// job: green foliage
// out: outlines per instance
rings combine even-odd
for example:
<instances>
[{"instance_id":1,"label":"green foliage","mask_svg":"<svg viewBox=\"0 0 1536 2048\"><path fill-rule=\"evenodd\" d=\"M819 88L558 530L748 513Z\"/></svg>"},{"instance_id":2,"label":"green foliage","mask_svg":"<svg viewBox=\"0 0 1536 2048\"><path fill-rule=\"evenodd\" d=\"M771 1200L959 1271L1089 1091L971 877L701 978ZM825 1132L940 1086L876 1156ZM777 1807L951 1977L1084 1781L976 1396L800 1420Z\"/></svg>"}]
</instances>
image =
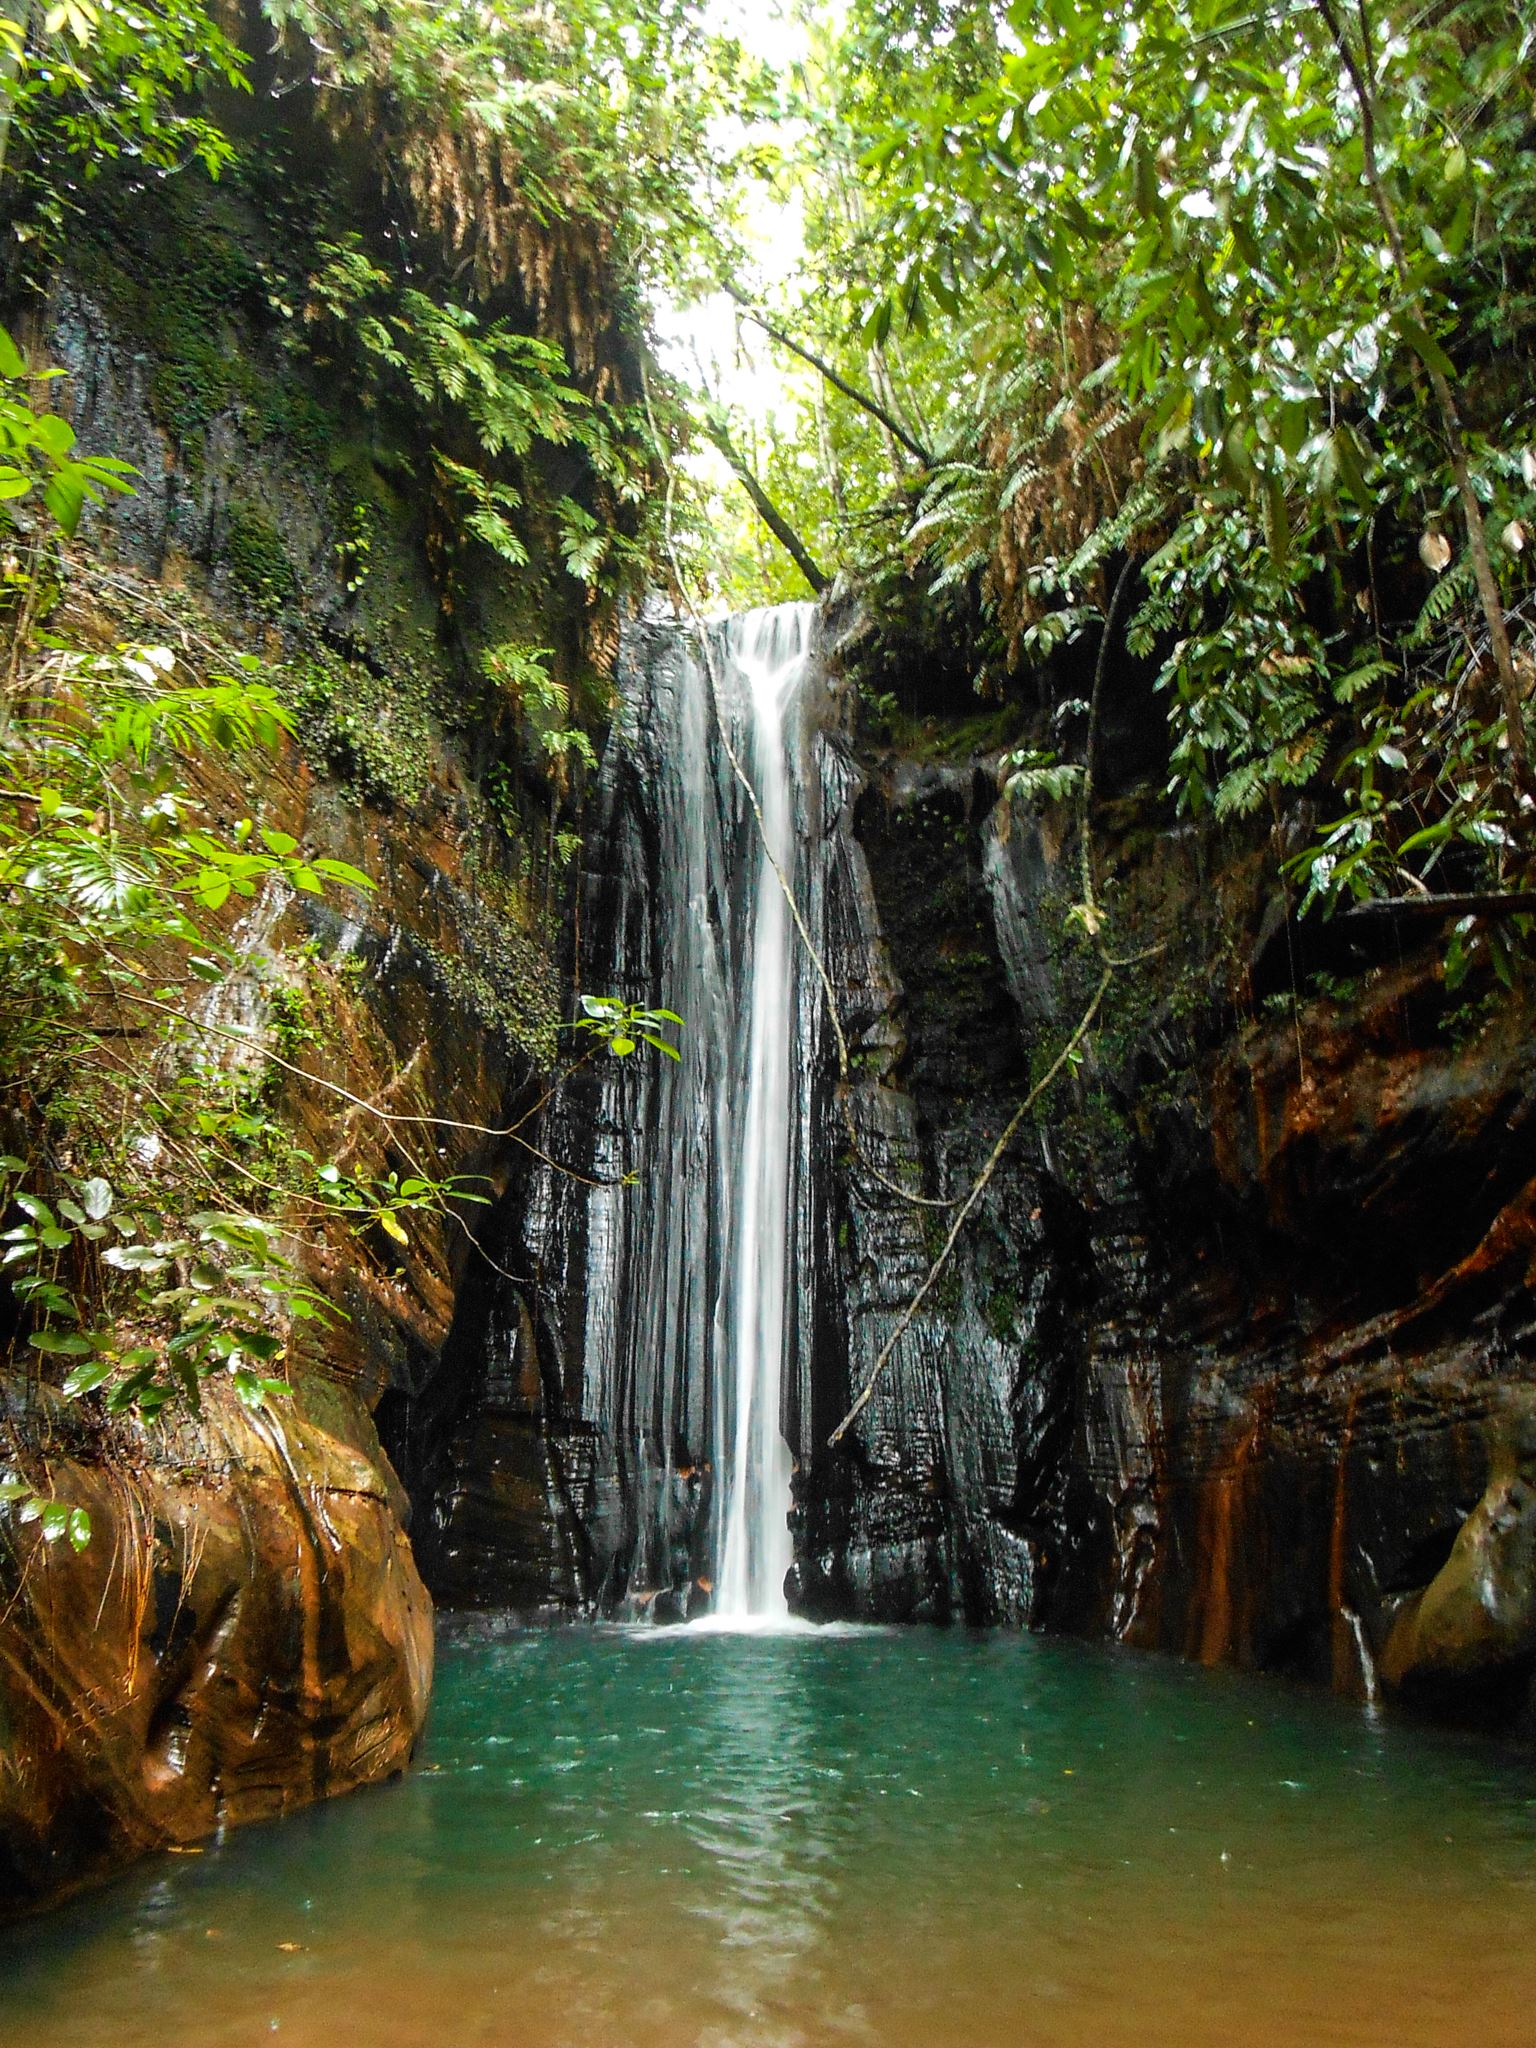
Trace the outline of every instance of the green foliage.
<instances>
[{"instance_id":1,"label":"green foliage","mask_svg":"<svg viewBox=\"0 0 1536 2048\"><path fill-rule=\"evenodd\" d=\"M594 997L583 995L580 999L582 1015L566 1026L572 1031L590 1033L604 1043L611 1056L628 1057L642 1041L673 1060L680 1060L681 1054L665 1034L667 1026L681 1028L685 1020L670 1010L627 1004L615 997Z\"/></svg>"},{"instance_id":2,"label":"green foliage","mask_svg":"<svg viewBox=\"0 0 1536 2048\"><path fill-rule=\"evenodd\" d=\"M401 655L386 675L370 664L348 659L322 646L313 646L284 666L280 686L306 749L359 795L371 802L410 809L422 800L427 788L433 711L429 681L418 665Z\"/></svg>"},{"instance_id":3,"label":"green foliage","mask_svg":"<svg viewBox=\"0 0 1536 2048\"><path fill-rule=\"evenodd\" d=\"M223 755L235 761L280 741L288 716L269 686L249 672L185 682L170 648L129 644L89 653L30 620L55 544L47 526L19 527L35 493L57 529L69 530L80 503L122 467L78 462L23 397L24 371L0 350L10 448L24 484L0 509L18 555L11 593L20 678L0 705L0 1113L13 1129L34 1131L71 1102L76 1148L88 1132L99 1162L89 1174L58 1166L54 1144L0 1158L0 1262L38 1360L63 1365L66 1400L100 1392L109 1410L151 1416L178 1393L196 1405L202 1381L221 1370L248 1407L287 1389L269 1370L285 1349L288 1326L329 1313L280 1252L275 1220L188 1198L245 1171L227 1143L239 1121L204 1106L218 1079L140 1061L157 1043L168 1058L199 1024L187 991L215 988L240 961L236 948L203 918L274 883L317 895L329 884L368 889L368 878L345 862L308 854L292 836L248 818L221 832L187 781L189 763ZM160 1166L170 1136L183 1156L183 1172L168 1177ZM146 1127L145 1099L168 1113L164 1132ZM12 1493L26 1518L39 1497ZM127 1065L117 1047L123 1038L140 1049ZM59 479L80 484L56 504ZM66 1517L62 1530L76 1542L82 1526ZM97 1115L81 1114L94 1091Z\"/></svg>"},{"instance_id":4,"label":"green foliage","mask_svg":"<svg viewBox=\"0 0 1536 2048\"><path fill-rule=\"evenodd\" d=\"M89 1547L92 1527L89 1511L45 1498L30 1481L13 1472L0 1479L0 1506L10 1506L19 1525L38 1524L45 1541L56 1542L67 1537L72 1548L78 1553Z\"/></svg>"},{"instance_id":5,"label":"green foliage","mask_svg":"<svg viewBox=\"0 0 1536 2048\"><path fill-rule=\"evenodd\" d=\"M131 489L132 466L117 459L77 455L74 428L57 413L35 410L27 394L28 385L49 381L57 372L31 372L8 332L0 328L0 507L7 519L23 506L40 502L49 517L65 534L73 536L85 505Z\"/></svg>"},{"instance_id":6,"label":"green foliage","mask_svg":"<svg viewBox=\"0 0 1536 2048\"><path fill-rule=\"evenodd\" d=\"M1080 764L1062 763L1053 751L1026 748L1014 750L1006 759L1010 770L1004 785L1005 793L1027 804L1041 804L1061 801L1081 788L1084 772Z\"/></svg>"},{"instance_id":7,"label":"green foliage","mask_svg":"<svg viewBox=\"0 0 1536 2048\"><path fill-rule=\"evenodd\" d=\"M640 411L596 402L574 382L560 346L399 282L353 235L319 245L317 266L306 280L305 324L327 348L355 351L367 401L414 414L430 439L433 471L460 531L514 569L526 568L547 538L568 574L587 592L617 597L632 589L653 560L648 548L610 523L606 525L568 491L552 494L544 481L547 450L579 449L595 486L615 510L645 504L654 456Z\"/></svg>"},{"instance_id":8,"label":"green foliage","mask_svg":"<svg viewBox=\"0 0 1536 2048\"><path fill-rule=\"evenodd\" d=\"M238 502L230 506L223 553L232 583L243 598L262 611L279 612L292 601L298 588L295 569L275 525L258 505Z\"/></svg>"},{"instance_id":9,"label":"green foliage","mask_svg":"<svg viewBox=\"0 0 1536 2048\"><path fill-rule=\"evenodd\" d=\"M11 210L27 238L56 242L78 204L79 189L113 161L127 160L164 174L196 159L214 176L229 159L231 144L196 102L201 88L244 84L245 60L211 11L197 0L133 0L62 0L62 4L20 9L0 15L0 77L6 91L0 117L0 162L5 162Z\"/></svg>"},{"instance_id":10,"label":"green foliage","mask_svg":"<svg viewBox=\"0 0 1536 2048\"><path fill-rule=\"evenodd\" d=\"M202 1385L214 1371L226 1372L241 1403L252 1409L291 1389L270 1370L286 1349L286 1327L296 1320L334 1319L334 1310L300 1281L275 1245L279 1226L249 1213L201 1210L175 1222L146 1203L120 1204L110 1183L100 1176L71 1183L75 1194L57 1196L55 1206L13 1184L27 1173L25 1162L11 1155L0 1173L0 1198L26 1219L0 1234L0 1263L33 1324L27 1343L44 1358L67 1363L60 1390L68 1401L99 1391L110 1414L130 1409L148 1419L175 1398L199 1408Z\"/></svg>"},{"instance_id":11,"label":"green foliage","mask_svg":"<svg viewBox=\"0 0 1536 2048\"><path fill-rule=\"evenodd\" d=\"M352 1219L358 1232L376 1226L398 1246L409 1247L410 1237L402 1217L419 1212L439 1216L449 1213L450 1206L469 1204L488 1206L492 1199L472 1183L484 1183L484 1176L456 1176L436 1181L418 1174L402 1176L393 1169L382 1175L347 1173L332 1161L316 1168L316 1184L328 1204L340 1214Z\"/></svg>"},{"instance_id":12,"label":"green foliage","mask_svg":"<svg viewBox=\"0 0 1536 2048\"><path fill-rule=\"evenodd\" d=\"M547 665L553 656L550 649L504 643L484 651L481 666L488 681L526 717L555 786L563 790L569 757L573 755L589 769L597 769L597 756L586 730L571 721L571 694L568 686L553 676Z\"/></svg>"},{"instance_id":13,"label":"green foliage","mask_svg":"<svg viewBox=\"0 0 1536 2048\"><path fill-rule=\"evenodd\" d=\"M824 30L787 94L806 139L781 173L806 204L811 277L781 321L887 406L932 456L919 465L834 392L813 435L808 415L777 472L789 512L828 554L859 566L874 605L898 607L914 575L971 638L982 689L1103 631L1126 558L1140 567L1115 626L1157 674L1173 735L1171 792L1182 807L1226 818L1289 808L1303 791L1325 805L1326 827L1293 863L1306 898L1323 904L1410 887L1509 886L1529 825L1471 556L1458 543L1467 521L1431 379L1450 379L1524 692L1536 679L1529 629L1536 494L1524 379L1536 330L1536 164L1527 87L1536 19L1469 0L1436 12L1301 9L1257 16L1238 0L1176 0L1111 17L1072 0L1047 12L977 0L857 0L840 28ZM828 489L842 506L828 533Z\"/></svg>"}]
</instances>

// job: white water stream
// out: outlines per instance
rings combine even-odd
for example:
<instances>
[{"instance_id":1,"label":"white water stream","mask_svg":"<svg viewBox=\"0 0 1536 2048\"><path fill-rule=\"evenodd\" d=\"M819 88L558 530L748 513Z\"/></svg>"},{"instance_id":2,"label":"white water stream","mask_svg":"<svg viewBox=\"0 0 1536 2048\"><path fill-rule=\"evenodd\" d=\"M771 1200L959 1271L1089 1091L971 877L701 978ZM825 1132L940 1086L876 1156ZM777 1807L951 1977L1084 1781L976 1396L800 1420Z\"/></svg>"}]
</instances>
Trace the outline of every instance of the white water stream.
<instances>
[{"instance_id":1,"label":"white water stream","mask_svg":"<svg viewBox=\"0 0 1536 2048\"><path fill-rule=\"evenodd\" d=\"M624 703L609 744L588 861L583 986L678 1012L677 1056L605 1060L588 1076L599 1092L560 1100L547 1142L555 1157L572 1156L590 1132L592 1183L586 1188L551 1173L530 1216L529 1259L545 1273L562 1275L580 1320L581 1411L601 1432L569 1450L592 1540L592 1596L629 1620L688 1620L723 1629L791 1627L783 1585L792 1565L790 1440L811 1273L806 1181L819 1006L809 999L809 972L768 847L814 917L820 897L821 756L805 735L801 690L811 670L811 605L785 605L738 615L709 628L708 661L694 634L668 618L637 622L621 664ZM760 828L727 751L750 780L763 814Z\"/></svg>"},{"instance_id":2,"label":"white water stream","mask_svg":"<svg viewBox=\"0 0 1536 2048\"><path fill-rule=\"evenodd\" d=\"M725 638L733 680L744 688L750 710L751 740L746 755L762 815L762 828L749 842L753 873L750 959L744 962L746 1061L745 1095L736 1129L734 1229L726 1276L727 1308L723 1344L717 1354L719 1432L716 1471L726 1483L721 1520L722 1546L713 1617L716 1626L769 1625L789 1619L783 1583L793 1561L789 1528L792 1458L781 1429L792 1233L790 1205L795 1011L792 919L773 861L788 878L794 876L794 810L788 718L805 671L809 606L784 606L732 619Z\"/></svg>"}]
</instances>

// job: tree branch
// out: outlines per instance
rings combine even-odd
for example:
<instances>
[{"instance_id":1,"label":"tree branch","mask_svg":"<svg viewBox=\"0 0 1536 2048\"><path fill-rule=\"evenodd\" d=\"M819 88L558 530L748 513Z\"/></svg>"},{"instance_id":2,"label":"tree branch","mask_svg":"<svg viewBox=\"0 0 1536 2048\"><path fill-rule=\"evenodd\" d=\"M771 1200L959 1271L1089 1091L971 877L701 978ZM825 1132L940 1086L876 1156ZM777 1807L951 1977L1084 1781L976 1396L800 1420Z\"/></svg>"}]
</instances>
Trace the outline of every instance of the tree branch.
<instances>
[{"instance_id":1,"label":"tree branch","mask_svg":"<svg viewBox=\"0 0 1536 2048\"><path fill-rule=\"evenodd\" d=\"M933 455L906 430L878 400L845 379L826 361L756 309L739 289L728 283L723 287L742 309L745 316L781 345L818 371L827 382L880 423L927 468L933 465Z\"/></svg>"},{"instance_id":2,"label":"tree branch","mask_svg":"<svg viewBox=\"0 0 1536 2048\"><path fill-rule=\"evenodd\" d=\"M1351 906L1340 913L1340 922L1399 920L1430 922L1465 916L1494 917L1536 913L1536 891L1522 891L1452 893L1369 900Z\"/></svg>"},{"instance_id":3,"label":"tree branch","mask_svg":"<svg viewBox=\"0 0 1536 2048\"><path fill-rule=\"evenodd\" d=\"M814 593L819 597L828 586L829 579L809 551L807 546L767 494L760 482L736 449L723 419L711 413L706 422L706 431L731 467L765 524L789 554Z\"/></svg>"}]
</instances>

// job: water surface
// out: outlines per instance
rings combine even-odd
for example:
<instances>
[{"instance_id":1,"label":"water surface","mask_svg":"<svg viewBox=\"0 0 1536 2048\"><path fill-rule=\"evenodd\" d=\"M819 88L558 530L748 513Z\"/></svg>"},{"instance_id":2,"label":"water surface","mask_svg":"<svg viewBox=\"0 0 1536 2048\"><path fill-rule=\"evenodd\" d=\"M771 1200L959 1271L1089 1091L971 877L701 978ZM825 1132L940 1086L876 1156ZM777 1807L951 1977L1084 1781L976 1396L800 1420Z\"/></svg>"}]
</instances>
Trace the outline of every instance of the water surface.
<instances>
[{"instance_id":1,"label":"water surface","mask_svg":"<svg viewBox=\"0 0 1536 2048\"><path fill-rule=\"evenodd\" d=\"M1142 1657L1028 1638L919 1631L732 1635L568 1630L445 1646L425 1760L408 1780L151 1865L46 1919L0 1936L0 2048L216 2048L278 2039L305 2048L502 2044L512 2048L1162 2048L1525 2048L1536 2032L1536 1770L1526 1758L1410 1727L1376 1724L1329 1698Z\"/></svg>"}]
</instances>

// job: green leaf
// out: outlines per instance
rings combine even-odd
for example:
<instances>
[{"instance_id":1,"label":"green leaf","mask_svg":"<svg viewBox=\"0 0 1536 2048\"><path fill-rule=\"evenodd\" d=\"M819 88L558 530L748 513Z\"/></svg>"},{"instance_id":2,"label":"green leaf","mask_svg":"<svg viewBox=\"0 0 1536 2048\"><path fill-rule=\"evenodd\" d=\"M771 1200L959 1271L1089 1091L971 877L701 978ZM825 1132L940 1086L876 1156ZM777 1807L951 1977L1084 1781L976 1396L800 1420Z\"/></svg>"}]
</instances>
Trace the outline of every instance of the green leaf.
<instances>
[{"instance_id":1,"label":"green leaf","mask_svg":"<svg viewBox=\"0 0 1536 2048\"><path fill-rule=\"evenodd\" d=\"M1405 313L1399 313L1395 324L1400 335L1431 370L1437 372L1448 381L1454 381L1457 374L1454 365L1438 341L1416 320Z\"/></svg>"},{"instance_id":2,"label":"green leaf","mask_svg":"<svg viewBox=\"0 0 1536 2048\"><path fill-rule=\"evenodd\" d=\"M313 860L312 867L316 873L328 879L341 882L356 888L372 892L376 889L375 883L360 869L344 861L330 857L323 857Z\"/></svg>"},{"instance_id":3,"label":"green leaf","mask_svg":"<svg viewBox=\"0 0 1536 2048\"><path fill-rule=\"evenodd\" d=\"M75 535L85 500L84 478L75 464L53 476L44 487L43 496L46 507L64 533L71 538Z\"/></svg>"},{"instance_id":4,"label":"green leaf","mask_svg":"<svg viewBox=\"0 0 1536 2048\"><path fill-rule=\"evenodd\" d=\"M113 1246L101 1255L104 1263L122 1270L142 1272L148 1275L163 1271L168 1263L167 1258L152 1247L137 1245Z\"/></svg>"},{"instance_id":5,"label":"green leaf","mask_svg":"<svg viewBox=\"0 0 1536 2048\"><path fill-rule=\"evenodd\" d=\"M111 1376L116 1368L115 1360L94 1357L72 1368L63 1382L62 1391L66 1399L76 1399L98 1387Z\"/></svg>"},{"instance_id":6,"label":"green leaf","mask_svg":"<svg viewBox=\"0 0 1536 2048\"><path fill-rule=\"evenodd\" d=\"M89 1355L93 1349L89 1340L77 1332L61 1332L49 1328L32 1333L28 1340L32 1347L46 1354L78 1356Z\"/></svg>"},{"instance_id":7,"label":"green leaf","mask_svg":"<svg viewBox=\"0 0 1536 2048\"><path fill-rule=\"evenodd\" d=\"M286 856L296 851L299 842L293 837L285 832L263 828L261 837L271 852L280 856Z\"/></svg>"},{"instance_id":8,"label":"green leaf","mask_svg":"<svg viewBox=\"0 0 1536 2048\"><path fill-rule=\"evenodd\" d=\"M78 1553L83 1552L90 1544L92 1532L91 1517L84 1508L75 1507L70 1510L67 1523L67 1535L72 1548Z\"/></svg>"},{"instance_id":9,"label":"green leaf","mask_svg":"<svg viewBox=\"0 0 1536 2048\"><path fill-rule=\"evenodd\" d=\"M285 1348L282 1339L270 1331L243 1329L239 1332L243 1348L254 1357L266 1363L279 1356Z\"/></svg>"},{"instance_id":10,"label":"green leaf","mask_svg":"<svg viewBox=\"0 0 1536 2048\"><path fill-rule=\"evenodd\" d=\"M74 428L59 414L44 413L36 416L33 431L34 441L56 460L62 460L74 447L76 438Z\"/></svg>"}]
</instances>

